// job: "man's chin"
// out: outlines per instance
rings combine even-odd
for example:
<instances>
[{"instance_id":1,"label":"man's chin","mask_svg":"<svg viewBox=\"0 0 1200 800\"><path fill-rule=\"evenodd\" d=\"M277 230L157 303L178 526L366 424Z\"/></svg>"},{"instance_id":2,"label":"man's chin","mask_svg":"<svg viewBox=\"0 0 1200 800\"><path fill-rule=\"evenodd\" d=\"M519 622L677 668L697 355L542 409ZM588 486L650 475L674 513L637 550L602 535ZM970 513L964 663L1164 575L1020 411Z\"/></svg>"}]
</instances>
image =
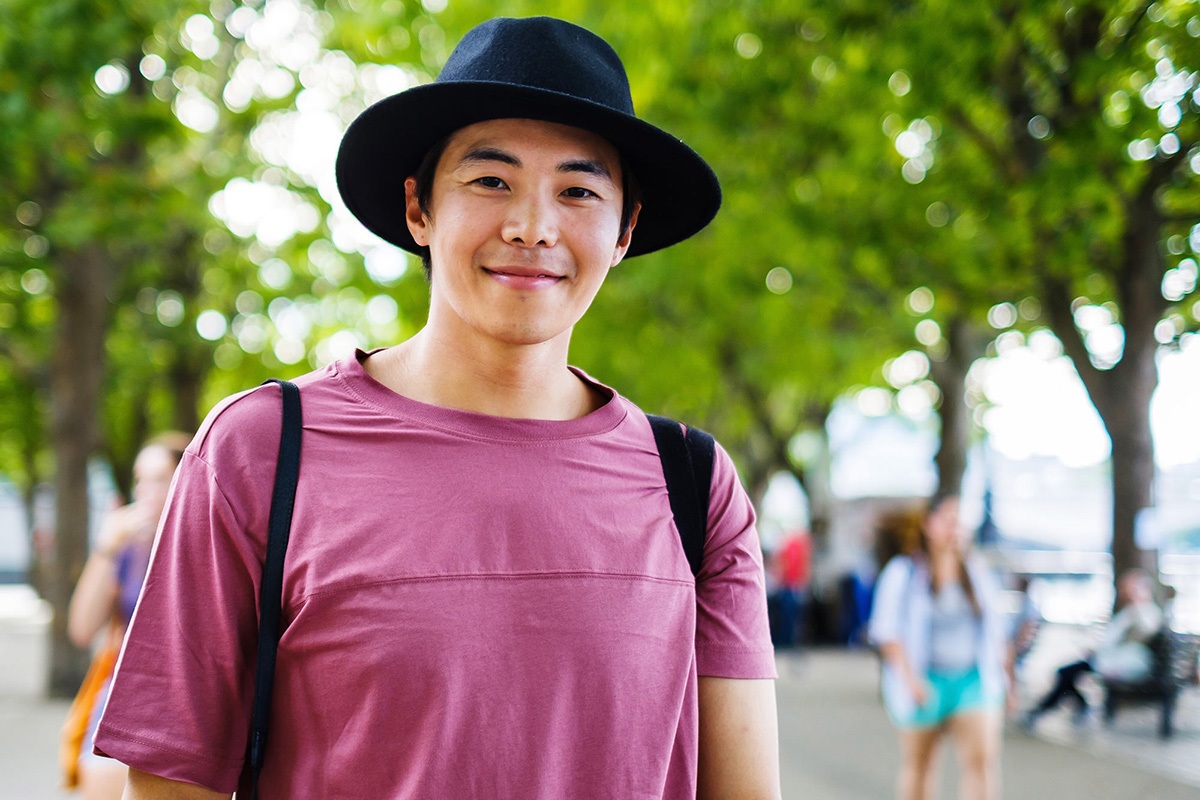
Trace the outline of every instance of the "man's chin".
<instances>
[{"instance_id":1,"label":"man's chin","mask_svg":"<svg viewBox=\"0 0 1200 800\"><path fill-rule=\"evenodd\" d=\"M569 339L571 328L545 324L525 323L514 323L490 331L493 338L504 344L516 347L535 346L549 344L560 338Z\"/></svg>"}]
</instances>

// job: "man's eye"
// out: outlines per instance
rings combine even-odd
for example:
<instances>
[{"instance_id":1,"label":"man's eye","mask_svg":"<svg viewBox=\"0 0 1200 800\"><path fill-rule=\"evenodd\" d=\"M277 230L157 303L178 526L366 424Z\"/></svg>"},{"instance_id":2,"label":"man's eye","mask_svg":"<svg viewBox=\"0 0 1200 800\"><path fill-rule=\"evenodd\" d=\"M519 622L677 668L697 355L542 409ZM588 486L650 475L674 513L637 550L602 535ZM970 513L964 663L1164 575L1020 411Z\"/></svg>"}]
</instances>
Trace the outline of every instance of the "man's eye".
<instances>
[{"instance_id":1,"label":"man's eye","mask_svg":"<svg viewBox=\"0 0 1200 800\"><path fill-rule=\"evenodd\" d=\"M486 188L494 189L503 188L505 187L504 181L494 176L485 176L475 180L476 183Z\"/></svg>"},{"instance_id":2,"label":"man's eye","mask_svg":"<svg viewBox=\"0 0 1200 800\"><path fill-rule=\"evenodd\" d=\"M571 187L564 192L568 197L575 198L583 198L596 196L595 193L588 189L581 187Z\"/></svg>"}]
</instances>

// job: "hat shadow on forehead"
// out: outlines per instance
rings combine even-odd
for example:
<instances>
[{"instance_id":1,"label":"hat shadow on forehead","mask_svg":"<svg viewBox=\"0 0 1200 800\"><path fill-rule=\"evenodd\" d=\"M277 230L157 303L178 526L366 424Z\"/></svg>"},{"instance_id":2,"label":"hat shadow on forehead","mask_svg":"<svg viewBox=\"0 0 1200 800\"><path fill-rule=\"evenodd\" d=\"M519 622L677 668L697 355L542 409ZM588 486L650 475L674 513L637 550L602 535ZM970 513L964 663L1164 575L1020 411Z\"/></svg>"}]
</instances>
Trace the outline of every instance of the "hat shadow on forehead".
<instances>
[{"instance_id":1,"label":"hat shadow on forehead","mask_svg":"<svg viewBox=\"0 0 1200 800\"><path fill-rule=\"evenodd\" d=\"M706 162L685 143L635 116L626 73L618 55L603 39L577 25L546 17L523 19L494 18L467 32L434 82L388 97L363 112L349 127L339 149L336 168L339 191L351 212L372 232L409 252L420 252L405 224L403 183L434 144L460 128L493 118L527 118L561 123L591 131L609 140L625 157L641 188L643 207L627 257L652 252L687 238L706 226L718 210L721 198L719 183Z\"/></svg>"}]
</instances>

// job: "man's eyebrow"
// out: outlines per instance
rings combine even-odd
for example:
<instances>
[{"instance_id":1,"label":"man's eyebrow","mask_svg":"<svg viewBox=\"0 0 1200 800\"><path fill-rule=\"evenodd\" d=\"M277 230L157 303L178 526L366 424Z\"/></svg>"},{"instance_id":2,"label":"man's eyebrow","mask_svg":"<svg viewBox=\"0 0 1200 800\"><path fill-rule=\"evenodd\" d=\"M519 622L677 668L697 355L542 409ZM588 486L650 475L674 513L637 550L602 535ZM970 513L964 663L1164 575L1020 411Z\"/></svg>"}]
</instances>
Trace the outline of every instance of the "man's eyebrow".
<instances>
[{"instance_id":1,"label":"man's eyebrow","mask_svg":"<svg viewBox=\"0 0 1200 800\"><path fill-rule=\"evenodd\" d=\"M521 166L520 160L511 154L497 148L488 146L476 146L466 153L459 159L459 166L477 162L497 162L517 167Z\"/></svg>"},{"instance_id":2,"label":"man's eyebrow","mask_svg":"<svg viewBox=\"0 0 1200 800\"><path fill-rule=\"evenodd\" d=\"M580 159L563 162L558 165L557 171L564 173L579 172L590 174L605 178L611 182L613 179L610 170L601 162L597 160L585 159Z\"/></svg>"},{"instance_id":3,"label":"man's eyebrow","mask_svg":"<svg viewBox=\"0 0 1200 800\"><path fill-rule=\"evenodd\" d=\"M501 149L486 145L479 145L468 150L459 160L459 166L482 162L497 162L519 168L523 165L519 158ZM560 163L556 170L561 173L572 173L576 172L594 175L613 181L612 173L602 161L591 159L573 159Z\"/></svg>"}]
</instances>

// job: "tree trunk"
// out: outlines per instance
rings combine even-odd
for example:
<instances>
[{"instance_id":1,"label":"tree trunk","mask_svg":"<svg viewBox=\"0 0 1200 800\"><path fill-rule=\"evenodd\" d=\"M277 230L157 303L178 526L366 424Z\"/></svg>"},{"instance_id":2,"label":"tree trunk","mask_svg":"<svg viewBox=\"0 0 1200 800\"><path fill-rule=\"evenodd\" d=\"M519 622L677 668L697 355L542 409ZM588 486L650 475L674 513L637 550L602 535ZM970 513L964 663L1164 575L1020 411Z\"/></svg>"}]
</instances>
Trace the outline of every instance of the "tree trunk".
<instances>
[{"instance_id":1,"label":"tree trunk","mask_svg":"<svg viewBox=\"0 0 1200 800\"><path fill-rule=\"evenodd\" d=\"M1056 297L1051 293L1051 315L1058 318L1054 329L1071 358L1104 425L1111 442L1112 530L1113 581L1130 568L1143 567L1157 574L1156 553L1139 549L1135 539L1135 520L1139 511L1152 505L1152 490L1155 473L1153 442L1150 425L1150 402L1158 382L1153 338L1139 335L1137 328L1148 326L1152 329L1158 318L1148 322L1129 313L1123 321L1126 337L1126 346L1119 364L1110 370L1099 370L1089 360L1081 338L1071 321L1071 311L1065 295Z\"/></svg>"},{"instance_id":2,"label":"tree trunk","mask_svg":"<svg viewBox=\"0 0 1200 800\"><path fill-rule=\"evenodd\" d=\"M1156 552L1140 550L1135 539L1135 520L1139 511L1152 505L1155 471L1153 441L1150 426L1150 403L1158 383L1156 357L1158 345L1153 332L1167 305L1160 288L1165 265L1159 247L1163 222L1149 187L1128 203L1126 210L1126 231L1121 243L1120 267L1113 276L1122 314L1125 343L1120 361L1110 370L1100 370L1091 363L1085 343L1073 320L1072 294L1063 280L1047 279L1044 294L1053 329L1064 346L1104 424L1111 441L1113 581L1128 569L1142 567L1157 575Z\"/></svg>"},{"instance_id":3,"label":"tree trunk","mask_svg":"<svg viewBox=\"0 0 1200 800\"><path fill-rule=\"evenodd\" d=\"M204 365L205 361L211 364L211 358L207 352L195 352L190 350L180 353L170 372L170 383L174 397L174 429L189 434L195 434L200 422L199 407L203 382L207 372Z\"/></svg>"},{"instance_id":4,"label":"tree trunk","mask_svg":"<svg viewBox=\"0 0 1200 800\"><path fill-rule=\"evenodd\" d=\"M966 402L966 377L971 366L983 353L982 338L977 335L969 321L961 317L954 317L947 325L947 355L943 360L931 362L931 375L941 394L939 413L941 428L939 448L935 457L938 474L938 493L956 495L961 492L962 480L965 473L971 423L971 414Z\"/></svg>"},{"instance_id":5,"label":"tree trunk","mask_svg":"<svg viewBox=\"0 0 1200 800\"><path fill-rule=\"evenodd\" d=\"M1069 302L1050 294L1049 311L1060 319L1054 329L1071 358L1104 425L1111 442L1112 530L1111 549L1114 581L1126 570L1142 566L1156 575L1156 554L1139 549L1135 540L1135 521L1137 512L1152 505L1152 490L1155 473L1152 436L1150 426L1150 400L1157 386L1157 373L1153 348L1138 347L1130 333L1137 321L1127 317L1124 321L1127 334L1127 346L1117 367L1106 371L1098 370L1089 360L1081 338L1071 321Z\"/></svg>"},{"instance_id":6,"label":"tree trunk","mask_svg":"<svg viewBox=\"0 0 1200 800\"><path fill-rule=\"evenodd\" d=\"M89 664L89 654L72 645L67 635L67 613L71 595L87 558L89 510L88 481L88 462L98 443L97 413L102 383L105 332L108 320L108 292L112 283L109 263L96 245L82 252L62 254L58 292L58 323L52 361L51 390L51 437L55 458L55 541L50 589L53 616L51 626L50 693L55 696L69 697L77 690Z\"/></svg>"},{"instance_id":7,"label":"tree trunk","mask_svg":"<svg viewBox=\"0 0 1200 800\"><path fill-rule=\"evenodd\" d=\"M1156 552L1139 548L1135 539L1135 519L1140 510L1151 506L1154 475L1153 445L1149 421L1149 398L1127 396L1123 403L1114 404L1112 416L1106 423L1112 443L1113 536L1112 549L1114 578L1135 567L1148 568L1152 575L1157 575ZM1129 395L1144 395L1134 387L1130 387Z\"/></svg>"},{"instance_id":8,"label":"tree trunk","mask_svg":"<svg viewBox=\"0 0 1200 800\"><path fill-rule=\"evenodd\" d=\"M32 448L26 448L22 454L25 472L25 481L21 488L23 508L29 552L29 559L26 571L26 583L41 597L45 597L47 593L45 585L45 567L39 555L40 551L37 533L36 498L37 489L40 479L36 470L36 458Z\"/></svg>"},{"instance_id":9,"label":"tree trunk","mask_svg":"<svg viewBox=\"0 0 1200 800\"><path fill-rule=\"evenodd\" d=\"M808 502L810 525L814 554L826 554L829 550L828 537L834 510L834 498L831 483L832 453L830 452L827 428L828 417L832 410L832 403L812 403L806 411L805 419L808 426L820 434L821 449L812 465L804 471L803 489Z\"/></svg>"},{"instance_id":10,"label":"tree trunk","mask_svg":"<svg viewBox=\"0 0 1200 800\"><path fill-rule=\"evenodd\" d=\"M1101 383L1107 397L1097 404L1112 443L1113 535L1112 546L1114 581L1126 570L1137 567L1147 568L1157 577L1156 551L1141 551L1135 539L1135 518L1139 511L1152 505L1155 472L1153 440L1150 425L1150 404L1158 383L1157 361L1158 343L1154 336L1154 330L1167 306L1160 289L1165 266L1160 248L1162 221L1152 194L1144 191L1128 206L1121 267L1116 276L1126 341L1121 359Z\"/></svg>"}]
</instances>

